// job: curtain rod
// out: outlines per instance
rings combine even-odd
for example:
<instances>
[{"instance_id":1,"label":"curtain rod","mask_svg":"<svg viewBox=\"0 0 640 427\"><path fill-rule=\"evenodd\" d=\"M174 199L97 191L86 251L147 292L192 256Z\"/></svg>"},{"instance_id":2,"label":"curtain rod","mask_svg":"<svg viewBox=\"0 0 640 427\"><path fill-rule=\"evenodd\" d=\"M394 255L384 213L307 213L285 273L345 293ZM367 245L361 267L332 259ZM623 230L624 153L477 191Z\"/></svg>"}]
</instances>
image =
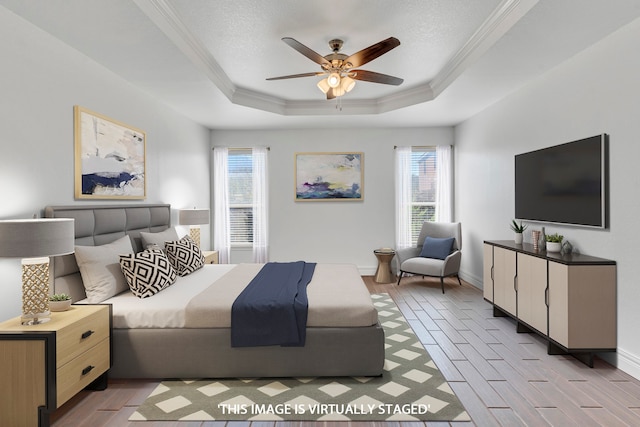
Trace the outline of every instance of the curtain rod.
<instances>
[{"instance_id":1,"label":"curtain rod","mask_svg":"<svg viewBox=\"0 0 640 427\"><path fill-rule=\"evenodd\" d=\"M228 149L235 150L249 150L253 148L254 147L227 147ZM266 147L265 147L267 151L270 151L270 147L268 146ZM214 149L217 147L213 147L210 149Z\"/></svg>"}]
</instances>

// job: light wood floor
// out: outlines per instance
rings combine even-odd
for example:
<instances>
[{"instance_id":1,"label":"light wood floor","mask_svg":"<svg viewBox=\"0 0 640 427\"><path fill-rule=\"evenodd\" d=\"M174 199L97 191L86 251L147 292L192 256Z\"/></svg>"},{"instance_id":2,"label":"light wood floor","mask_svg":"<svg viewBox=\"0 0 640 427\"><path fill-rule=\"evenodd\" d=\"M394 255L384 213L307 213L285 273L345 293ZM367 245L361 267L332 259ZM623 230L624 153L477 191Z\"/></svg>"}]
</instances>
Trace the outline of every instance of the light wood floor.
<instances>
[{"instance_id":1,"label":"light wood floor","mask_svg":"<svg viewBox=\"0 0 640 427\"><path fill-rule=\"evenodd\" d=\"M403 278L401 286L375 284L371 277L365 277L365 282L372 293L389 292L425 347L468 411L473 423L451 423L455 427L482 426L640 426L640 382L597 358L593 370L570 356L548 356L544 342L537 335L516 333L513 319L493 317L491 306L484 301L479 290L465 283L460 287L455 279L446 280L446 293L442 295L438 279ZM108 389L102 392L82 392L52 415L53 427L70 426L146 426L225 426L225 422L127 422L128 417L155 387L158 381L111 380ZM253 423L253 427L298 427L305 423ZM422 427L423 423L402 423L402 427ZM426 423L428 427L445 427L450 423ZM235 422L228 427L249 427L249 423Z\"/></svg>"}]
</instances>

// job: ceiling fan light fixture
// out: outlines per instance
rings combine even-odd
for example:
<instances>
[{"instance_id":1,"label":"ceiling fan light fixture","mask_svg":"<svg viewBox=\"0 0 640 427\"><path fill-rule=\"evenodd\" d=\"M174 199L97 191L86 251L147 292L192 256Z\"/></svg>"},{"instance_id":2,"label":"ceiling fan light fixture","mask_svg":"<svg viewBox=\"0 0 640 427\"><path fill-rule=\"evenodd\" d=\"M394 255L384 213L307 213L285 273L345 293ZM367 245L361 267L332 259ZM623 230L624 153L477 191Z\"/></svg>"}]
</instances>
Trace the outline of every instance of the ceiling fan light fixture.
<instances>
[{"instance_id":1,"label":"ceiling fan light fixture","mask_svg":"<svg viewBox=\"0 0 640 427\"><path fill-rule=\"evenodd\" d=\"M348 76L346 76L342 78L340 86L344 91L346 93L351 91L355 86L356 81Z\"/></svg>"},{"instance_id":2,"label":"ceiling fan light fixture","mask_svg":"<svg viewBox=\"0 0 640 427\"><path fill-rule=\"evenodd\" d=\"M328 92L331 87L329 86L328 79L326 78L324 78L317 83L317 87L325 94Z\"/></svg>"},{"instance_id":3,"label":"ceiling fan light fixture","mask_svg":"<svg viewBox=\"0 0 640 427\"><path fill-rule=\"evenodd\" d=\"M341 79L340 75L338 73L334 72L335 73L332 73L328 76L327 81L329 86L335 89L336 88L340 85Z\"/></svg>"}]
</instances>

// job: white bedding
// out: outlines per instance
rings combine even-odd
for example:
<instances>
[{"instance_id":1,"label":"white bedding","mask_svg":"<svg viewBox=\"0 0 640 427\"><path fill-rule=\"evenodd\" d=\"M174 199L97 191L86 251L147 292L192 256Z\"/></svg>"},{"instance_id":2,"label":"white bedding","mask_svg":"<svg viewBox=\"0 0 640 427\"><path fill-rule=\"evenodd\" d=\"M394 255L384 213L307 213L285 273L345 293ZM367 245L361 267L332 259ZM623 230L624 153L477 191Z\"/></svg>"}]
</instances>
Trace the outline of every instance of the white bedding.
<instances>
[{"instance_id":1,"label":"white bedding","mask_svg":"<svg viewBox=\"0 0 640 427\"><path fill-rule=\"evenodd\" d=\"M238 265L220 264L207 264L201 269L184 277L179 277L175 283L152 297L141 299L126 291L103 302L112 304L113 320L113 327L117 329L136 328L185 328L186 308L190 301L211 286L220 288L215 290L216 298L211 298L211 311L214 315L203 317L200 324L191 327L229 328L231 321L231 306L246 284L234 286L222 286L219 279L235 268L242 268L242 264ZM370 326L377 323L377 312L355 266L346 264L317 264L313 278L307 288L309 303L307 327L351 327Z\"/></svg>"}]
</instances>

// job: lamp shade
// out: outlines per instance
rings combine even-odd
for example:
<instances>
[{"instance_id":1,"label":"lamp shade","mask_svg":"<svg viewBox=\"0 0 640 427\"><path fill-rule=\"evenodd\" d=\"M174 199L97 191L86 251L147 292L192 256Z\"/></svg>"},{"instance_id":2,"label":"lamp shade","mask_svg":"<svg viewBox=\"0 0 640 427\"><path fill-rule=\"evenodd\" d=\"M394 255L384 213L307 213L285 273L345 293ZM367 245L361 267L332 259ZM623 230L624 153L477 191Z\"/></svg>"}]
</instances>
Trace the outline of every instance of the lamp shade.
<instances>
[{"instance_id":1,"label":"lamp shade","mask_svg":"<svg viewBox=\"0 0 640 427\"><path fill-rule=\"evenodd\" d=\"M209 209L185 209L179 211L179 225L198 225L209 224Z\"/></svg>"},{"instance_id":2,"label":"lamp shade","mask_svg":"<svg viewBox=\"0 0 640 427\"><path fill-rule=\"evenodd\" d=\"M354 80L348 76L346 76L342 78L341 85L340 85L342 89L346 92L350 92L355 86L355 80Z\"/></svg>"},{"instance_id":3,"label":"lamp shade","mask_svg":"<svg viewBox=\"0 0 640 427\"><path fill-rule=\"evenodd\" d=\"M74 253L74 219L69 218L43 219L30 219L0 220L0 257L14 257L21 258L44 257Z\"/></svg>"},{"instance_id":4,"label":"lamp shade","mask_svg":"<svg viewBox=\"0 0 640 427\"><path fill-rule=\"evenodd\" d=\"M324 78L317 83L317 87L325 94L329 91L330 87L328 83L327 78Z\"/></svg>"},{"instance_id":5,"label":"lamp shade","mask_svg":"<svg viewBox=\"0 0 640 427\"><path fill-rule=\"evenodd\" d=\"M340 74L333 72L335 73L332 73L328 76L327 81L328 85L333 88L337 88L339 86L341 79Z\"/></svg>"}]
</instances>

